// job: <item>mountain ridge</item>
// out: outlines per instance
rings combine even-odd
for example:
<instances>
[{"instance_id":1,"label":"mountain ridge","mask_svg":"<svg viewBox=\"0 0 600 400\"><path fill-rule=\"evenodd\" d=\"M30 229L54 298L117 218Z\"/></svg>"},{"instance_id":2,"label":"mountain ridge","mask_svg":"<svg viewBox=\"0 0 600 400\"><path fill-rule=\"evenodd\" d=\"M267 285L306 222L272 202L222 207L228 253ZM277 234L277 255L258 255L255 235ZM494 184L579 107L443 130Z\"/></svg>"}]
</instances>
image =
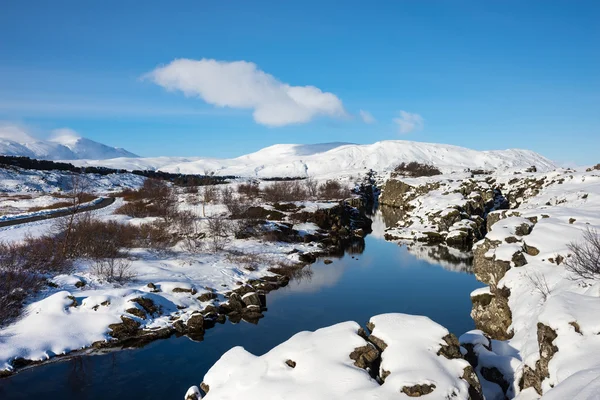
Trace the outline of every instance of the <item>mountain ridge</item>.
<instances>
[{"instance_id":1,"label":"mountain ridge","mask_svg":"<svg viewBox=\"0 0 600 400\"><path fill-rule=\"evenodd\" d=\"M15 156L24 156L32 158L55 161L60 160L68 161L86 159L104 160L119 157L138 158L139 156L124 149L108 146L92 140L78 136L71 131L67 131L61 133L57 136L47 140L41 140L25 134L18 135L13 132L5 135L0 134L0 155Z\"/></svg>"},{"instance_id":2,"label":"mountain ridge","mask_svg":"<svg viewBox=\"0 0 600 400\"><path fill-rule=\"evenodd\" d=\"M436 165L442 172L447 173L469 169L523 169L534 165L538 169L544 171L558 168L555 163L539 154L529 150L515 149L479 151L452 145L395 140L388 140L371 144L331 143L305 145L301 144L279 144L270 146L249 154L227 159L195 157L118 158L106 160L77 160L74 164L82 166L103 166L120 169L148 169L174 173L197 174L214 173L218 175L229 175L260 178L275 177L335 176L342 173L355 174L370 169L380 172L390 171L402 162L414 161Z\"/></svg>"}]
</instances>

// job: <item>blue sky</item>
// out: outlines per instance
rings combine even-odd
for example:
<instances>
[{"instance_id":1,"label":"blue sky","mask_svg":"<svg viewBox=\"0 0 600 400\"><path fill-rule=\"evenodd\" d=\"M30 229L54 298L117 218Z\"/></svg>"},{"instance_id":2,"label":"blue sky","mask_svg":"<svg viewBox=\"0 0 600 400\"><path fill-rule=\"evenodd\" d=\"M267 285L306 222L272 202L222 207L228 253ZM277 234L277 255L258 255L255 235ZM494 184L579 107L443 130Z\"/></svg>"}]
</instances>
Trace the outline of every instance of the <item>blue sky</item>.
<instances>
[{"instance_id":1,"label":"blue sky","mask_svg":"<svg viewBox=\"0 0 600 400\"><path fill-rule=\"evenodd\" d=\"M42 137L55 129L68 127L89 138L148 156L166 155L230 157L240 155L274 143L311 143L337 141L369 143L390 138L453 144L478 149L530 148L560 162L600 163L600 2L594 1L354 1L260 1L4 1L0 7L0 119L5 123L18 123ZM361 119L361 111L371 114L373 121ZM173 63L178 59L189 59L186 65Z\"/></svg>"}]
</instances>

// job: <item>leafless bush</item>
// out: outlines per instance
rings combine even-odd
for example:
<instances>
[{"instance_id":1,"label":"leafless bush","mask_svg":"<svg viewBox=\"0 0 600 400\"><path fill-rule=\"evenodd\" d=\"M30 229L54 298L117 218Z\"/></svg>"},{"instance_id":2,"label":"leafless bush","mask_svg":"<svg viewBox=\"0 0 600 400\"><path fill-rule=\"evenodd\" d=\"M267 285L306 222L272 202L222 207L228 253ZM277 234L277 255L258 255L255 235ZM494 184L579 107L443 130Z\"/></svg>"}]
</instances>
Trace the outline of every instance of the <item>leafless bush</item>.
<instances>
[{"instance_id":1,"label":"leafless bush","mask_svg":"<svg viewBox=\"0 0 600 400\"><path fill-rule=\"evenodd\" d=\"M115 221L102 221L94 217L89 213L80 213L72 222L68 219L58 219L54 227L58 232L56 238L63 243L63 254L65 258L70 259L81 257L96 259L103 258L110 258L119 257L122 248L127 248L132 247L136 244L139 237L139 228L132 225L119 223ZM67 228L70 229L70 234L67 238L65 233Z\"/></svg>"},{"instance_id":2,"label":"leafless bush","mask_svg":"<svg viewBox=\"0 0 600 400\"><path fill-rule=\"evenodd\" d=\"M343 199L347 198L351 196L351 192L349 188L343 185L339 182L334 180L329 180L319 186L319 197L325 199Z\"/></svg>"},{"instance_id":3,"label":"leafless bush","mask_svg":"<svg viewBox=\"0 0 600 400\"><path fill-rule=\"evenodd\" d=\"M238 193L243 196L250 200L256 199L260 194L260 191L258 182L252 181L249 182L245 184L240 184L238 187Z\"/></svg>"},{"instance_id":4,"label":"leafless bush","mask_svg":"<svg viewBox=\"0 0 600 400\"><path fill-rule=\"evenodd\" d=\"M245 269L249 271L253 271L257 270L260 266L269 263L269 261L264 255L256 253L247 253L233 252L229 252L225 255L228 261L234 264L241 265Z\"/></svg>"},{"instance_id":5,"label":"leafless bush","mask_svg":"<svg viewBox=\"0 0 600 400\"><path fill-rule=\"evenodd\" d=\"M541 294L545 302L551 292L549 285L544 275L536 272L532 274L526 273L526 276L528 280L532 285L535 291Z\"/></svg>"},{"instance_id":6,"label":"leafless bush","mask_svg":"<svg viewBox=\"0 0 600 400\"><path fill-rule=\"evenodd\" d=\"M237 217L244 214L250 206L251 203L247 197L236 197L231 187L227 186L221 192L221 198L223 203L227 208L233 218Z\"/></svg>"},{"instance_id":7,"label":"leafless bush","mask_svg":"<svg viewBox=\"0 0 600 400\"><path fill-rule=\"evenodd\" d=\"M268 202L274 203L281 202L302 201L308 199L308 193L303 184L299 181L281 181L272 183L266 186L263 191L263 199Z\"/></svg>"},{"instance_id":8,"label":"leafless bush","mask_svg":"<svg viewBox=\"0 0 600 400\"><path fill-rule=\"evenodd\" d=\"M199 192L199 187L195 185L188 185L184 187L184 193L191 194L198 194Z\"/></svg>"},{"instance_id":9,"label":"leafless bush","mask_svg":"<svg viewBox=\"0 0 600 400\"><path fill-rule=\"evenodd\" d=\"M142 187L137 190L125 190L120 194L127 203L115 210L115 214L122 214L137 218L148 217L152 216L164 218L166 222L174 219L178 213L177 200L176 194L172 187L162 180L154 179L146 179Z\"/></svg>"},{"instance_id":10,"label":"leafless bush","mask_svg":"<svg viewBox=\"0 0 600 400\"><path fill-rule=\"evenodd\" d=\"M71 266L70 262L63 256L61 243L51 236L44 236L36 238L30 237L25 238L23 243L17 244L12 243L8 244L0 244L0 271L25 271L37 274L42 274L63 273L68 271Z\"/></svg>"},{"instance_id":11,"label":"leafless bush","mask_svg":"<svg viewBox=\"0 0 600 400\"><path fill-rule=\"evenodd\" d=\"M433 176L437 175L441 175L441 171L435 166L412 161L413 162L406 163L404 162L397 166L394 171L394 175L398 175L412 177Z\"/></svg>"},{"instance_id":12,"label":"leafless bush","mask_svg":"<svg viewBox=\"0 0 600 400\"><path fill-rule=\"evenodd\" d=\"M6 325L19 315L24 301L27 296L38 291L42 285L43 280L39 275L24 271L6 271L0 269L0 326Z\"/></svg>"},{"instance_id":13,"label":"leafless bush","mask_svg":"<svg viewBox=\"0 0 600 400\"><path fill-rule=\"evenodd\" d=\"M304 182L304 186L305 186L308 197L312 198L316 198L318 195L318 182L313 178L307 178Z\"/></svg>"},{"instance_id":14,"label":"leafless bush","mask_svg":"<svg viewBox=\"0 0 600 400\"><path fill-rule=\"evenodd\" d=\"M106 259L100 259L96 261L91 270L92 273L102 280L112 283L117 283L122 284L130 281L134 279L136 275L134 271L131 268L131 262L125 259L119 258L108 258Z\"/></svg>"},{"instance_id":15,"label":"leafless bush","mask_svg":"<svg viewBox=\"0 0 600 400\"><path fill-rule=\"evenodd\" d=\"M584 279L600 279L600 236L595 229L587 229L584 233L582 243L572 242L567 246L572 253L572 255L566 258L564 262L566 269L573 273L577 278Z\"/></svg>"},{"instance_id":16,"label":"leafless bush","mask_svg":"<svg viewBox=\"0 0 600 400\"><path fill-rule=\"evenodd\" d=\"M155 222L143 224L139 226L140 246L153 249L164 250L174 245L176 241L176 237L169 231L169 224L163 221L155 221Z\"/></svg>"},{"instance_id":17,"label":"leafless bush","mask_svg":"<svg viewBox=\"0 0 600 400\"><path fill-rule=\"evenodd\" d=\"M69 268L70 264L60 256L61 249L57 242L48 237L41 238L26 238L23 244L8 243L10 244L0 243L0 327L19 315L24 301L27 296L36 293L42 286L46 274L66 272Z\"/></svg>"},{"instance_id":18,"label":"leafless bush","mask_svg":"<svg viewBox=\"0 0 600 400\"><path fill-rule=\"evenodd\" d=\"M206 219L207 223L207 231L208 243L210 248L213 252L217 252L223 249L229 238L229 233L231 229L227 220L222 216L214 216Z\"/></svg>"}]
</instances>

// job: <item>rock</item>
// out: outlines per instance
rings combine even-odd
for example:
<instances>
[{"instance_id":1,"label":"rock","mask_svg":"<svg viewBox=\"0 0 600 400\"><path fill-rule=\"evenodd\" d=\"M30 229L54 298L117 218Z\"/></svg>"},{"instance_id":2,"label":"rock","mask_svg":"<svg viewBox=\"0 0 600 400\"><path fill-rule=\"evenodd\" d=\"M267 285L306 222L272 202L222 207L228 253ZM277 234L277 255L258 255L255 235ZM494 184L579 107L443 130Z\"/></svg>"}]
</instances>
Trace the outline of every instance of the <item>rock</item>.
<instances>
[{"instance_id":1,"label":"rock","mask_svg":"<svg viewBox=\"0 0 600 400\"><path fill-rule=\"evenodd\" d=\"M295 368L297 364L296 363L296 362L289 359L284 362L290 367L293 368Z\"/></svg>"},{"instance_id":2,"label":"rock","mask_svg":"<svg viewBox=\"0 0 600 400\"><path fill-rule=\"evenodd\" d=\"M252 305L260 307L263 306L259 295L255 292L251 292L246 294L242 297L242 299L243 303L247 306L252 306Z\"/></svg>"},{"instance_id":3,"label":"rock","mask_svg":"<svg viewBox=\"0 0 600 400\"><path fill-rule=\"evenodd\" d=\"M489 285L496 285L510 268L510 261L500 260L496 260L494 255L490 258L485 256L489 250L497 247L501 242L497 241L493 241L486 238L483 242L478 244L474 249L473 253L474 257L473 262L473 269L477 280Z\"/></svg>"},{"instance_id":4,"label":"rock","mask_svg":"<svg viewBox=\"0 0 600 400\"><path fill-rule=\"evenodd\" d=\"M68 299L72 301L71 302L67 307L72 308L74 308L78 306L78 303L75 297L73 296L67 296Z\"/></svg>"},{"instance_id":5,"label":"rock","mask_svg":"<svg viewBox=\"0 0 600 400\"><path fill-rule=\"evenodd\" d=\"M186 324L187 330L188 332L197 333L202 333L204 330L204 317L199 313L195 313L188 319Z\"/></svg>"},{"instance_id":6,"label":"rock","mask_svg":"<svg viewBox=\"0 0 600 400\"><path fill-rule=\"evenodd\" d=\"M527 261L525 257L521 251L517 251L519 252L514 253L512 257L512 262L514 263L515 267L521 267L527 264Z\"/></svg>"},{"instance_id":7,"label":"rock","mask_svg":"<svg viewBox=\"0 0 600 400\"><path fill-rule=\"evenodd\" d=\"M532 387L536 390L538 394L542 395L542 381L550 376L548 368L549 363L553 357L559 350L557 346L552 343L559 335L550 327L538 322L537 327L537 334L540 358L535 364L535 369L533 369L528 366L527 365L520 383L521 389Z\"/></svg>"},{"instance_id":8,"label":"rock","mask_svg":"<svg viewBox=\"0 0 600 400\"><path fill-rule=\"evenodd\" d=\"M142 310L139 309L135 307L134 307L126 310L124 311L135 316L139 318L144 319L147 317L146 313Z\"/></svg>"},{"instance_id":9,"label":"rock","mask_svg":"<svg viewBox=\"0 0 600 400\"><path fill-rule=\"evenodd\" d=\"M200 388L206 393L208 393L210 388L208 384L205 384L203 381L200 385Z\"/></svg>"},{"instance_id":10,"label":"rock","mask_svg":"<svg viewBox=\"0 0 600 400\"><path fill-rule=\"evenodd\" d=\"M248 308L243 310L241 316L243 320L250 323L257 324L260 319L264 317L264 316L259 310L259 309L252 307L253 308Z\"/></svg>"},{"instance_id":11,"label":"rock","mask_svg":"<svg viewBox=\"0 0 600 400\"><path fill-rule=\"evenodd\" d=\"M239 312L246 306L243 302L241 297L236 293L232 293L229 298L227 303L219 305L219 313L225 314L227 315L233 312Z\"/></svg>"},{"instance_id":12,"label":"rock","mask_svg":"<svg viewBox=\"0 0 600 400\"><path fill-rule=\"evenodd\" d=\"M149 283L148 282L147 287L151 289L152 292L158 292L160 291L155 284L151 283Z\"/></svg>"},{"instance_id":13,"label":"rock","mask_svg":"<svg viewBox=\"0 0 600 400\"><path fill-rule=\"evenodd\" d=\"M121 316L122 323L112 324L108 326L111 330L110 335L116 339L123 340L134 336L139 332L140 323L130 318L125 316Z\"/></svg>"},{"instance_id":14,"label":"rock","mask_svg":"<svg viewBox=\"0 0 600 400\"><path fill-rule=\"evenodd\" d=\"M193 386L188 389L188 390L185 395L185 400L198 400L202 399L202 396L198 387L197 386Z\"/></svg>"},{"instance_id":15,"label":"rock","mask_svg":"<svg viewBox=\"0 0 600 400\"><path fill-rule=\"evenodd\" d=\"M378 364L380 356L380 352L372 344L367 344L367 345L356 348L354 350L349 356L354 361L354 365L360 368L373 370L376 363Z\"/></svg>"},{"instance_id":16,"label":"rock","mask_svg":"<svg viewBox=\"0 0 600 400\"><path fill-rule=\"evenodd\" d=\"M401 392L405 394L410 397L420 397L427 394L432 393L436 386L433 384L417 384L410 387L406 386L401 389Z\"/></svg>"},{"instance_id":17,"label":"rock","mask_svg":"<svg viewBox=\"0 0 600 400\"><path fill-rule=\"evenodd\" d=\"M476 327L486 333L490 338L498 340L506 340L512 338L513 332L509 328L512 322L512 313L508 304L508 299L511 291L507 288L502 288L492 290L488 293L476 295L471 297L473 305L471 315L475 323Z\"/></svg>"},{"instance_id":18,"label":"rock","mask_svg":"<svg viewBox=\"0 0 600 400\"><path fill-rule=\"evenodd\" d=\"M460 345L458 340L456 336L450 333L442 338L446 343L446 345L442 345L438 351L436 355L441 355L448 359L456 359L463 358L462 354L460 351Z\"/></svg>"},{"instance_id":19,"label":"rock","mask_svg":"<svg viewBox=\"0 0 600 400\"><path fill-rule=\"evenodd\" d=\"M323 261L325 265L328 265L334 262L330 259L326 259Z\"/></svg>"},{"instance_id":20,"label":"rock","mask_svg":"<svg viewBox=\"0 0 600 400\"><path fill-rule=\"evenodd\" d=\"M85 286L86 284L87 283L81 280L80 280L76 282L74 286L77 288L81 288Z\"/></svg>"},{"instance_id":21,"label":"rock","mask_svg":"<svg viewBox=\"0 0 600 400\"><path fill-rule=\"evenodd\" d=\"M189 289L187 288L183 288L175 287L177 288L173 288L172 291L174 293L189 293L193 295L197 293L195 289L193 288Z\"/></svg>"},{"instance_id":22,"label":"rock","mask_svg":"<svg viewBox=\"0 0 600 400\"><path fill-rule=\"evenodd\" d=\"M217 299L217 294L212 292L206 292L208 293L204 293L197 298L198 300L202 302L206 302L212 300Z\"/></svg>"},{"instance_id":23,"label":"rock","mask_svg":"<svg viewBox=\"0 0 600 400\"><path fill-rule=\"evenodd\" d=\"M159 315L160 313L160 307L155 305L155 304L152 299L145 297L138 297L140 298L135 298L131 300L130 301L135 303L142 307L142 308L145 312L146 313L152 316Z\"/></svg>"},{"instance_id":24,"label":"rock","mask_svg":"<svg viewBox=\"0 0 600 400\"><path fill-rule=\"evenodd\" d=\"M535 256L539 255L540 251L536 248L525 243L523 245L523 249L527 254L531 256Z\"/></svg>"}]
</instances>

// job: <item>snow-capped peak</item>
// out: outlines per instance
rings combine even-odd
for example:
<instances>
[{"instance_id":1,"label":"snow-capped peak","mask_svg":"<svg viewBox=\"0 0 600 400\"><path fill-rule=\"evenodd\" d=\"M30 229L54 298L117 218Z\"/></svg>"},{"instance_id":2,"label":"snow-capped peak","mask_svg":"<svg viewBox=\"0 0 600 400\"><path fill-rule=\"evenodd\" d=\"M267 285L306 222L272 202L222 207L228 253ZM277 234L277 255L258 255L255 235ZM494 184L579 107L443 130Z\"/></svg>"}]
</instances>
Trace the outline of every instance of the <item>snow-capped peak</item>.
<instances>
[{"instance_id":1,"label":"snow-capped peak","mask_svg":"<svg viewBox=\"0 0 600 400\"><path fill-rule=\"evenodd\" d=\"M72 149L82 137L75 132L71 129L67 128L58 129L53 131L53 134L49 141L57 143Z\"/></svg>"},{"instance_id":2,"label":"snow-capped peak","mask_svg":"<svg viewBox=\"0 0 600 400\"><path fill-rule=\"evenodd\" d=\"M38 139L29 134L22 128L16 125L0 126L0 155L19 156L24 156L37 159L56 160L67 160L90 159L103 160L120 157L136 158L138 156L123 149L111 147L82 137L73 130L66 128L53 131L52 137L48 140Z\"/></svg>"}]
</instances>

